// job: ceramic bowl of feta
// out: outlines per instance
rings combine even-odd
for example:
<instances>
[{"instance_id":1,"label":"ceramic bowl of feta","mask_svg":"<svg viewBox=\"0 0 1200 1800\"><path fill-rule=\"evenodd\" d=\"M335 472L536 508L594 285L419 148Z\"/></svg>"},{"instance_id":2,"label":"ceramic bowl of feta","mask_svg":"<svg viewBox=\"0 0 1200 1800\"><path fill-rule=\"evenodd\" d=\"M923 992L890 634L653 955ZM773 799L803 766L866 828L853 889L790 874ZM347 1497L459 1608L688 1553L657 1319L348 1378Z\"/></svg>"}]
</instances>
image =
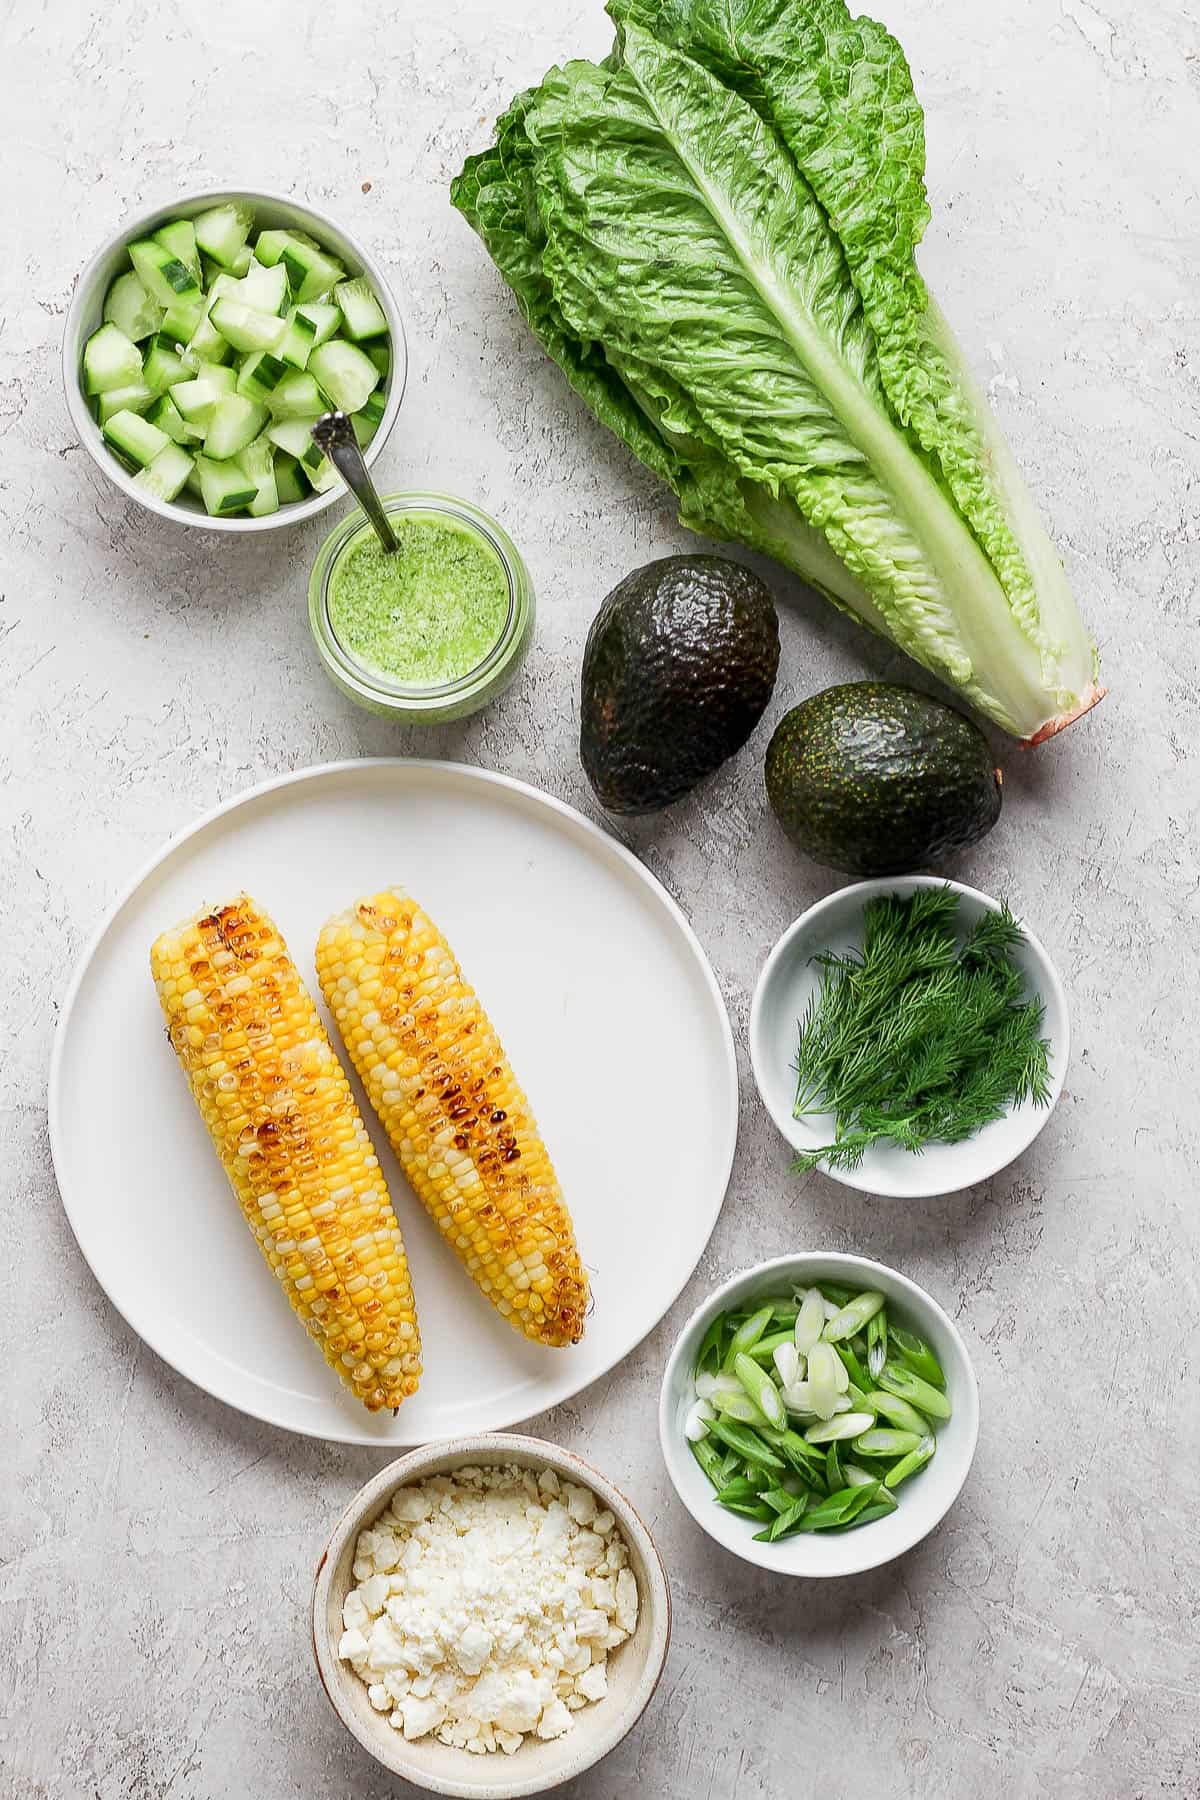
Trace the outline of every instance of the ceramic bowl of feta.
<instances>
[{"instance_id":1,"label":"ceramic bowl of feta","mask_svg":"<svg viewBox=\"0 0 1200 1800\"><path fill-rule=\"evenodd\" d=\"M423 1447L391 1464L359 1491L338 1520L317 1569L313 1597L313 1640L318 1673L334 1711L364 1749L391 1772L429 1793L495 1800L546 1793L590 1769L620 1743L646 1710L665 1664L672 1620L664 1567L649 1532L626 1497L589 1464L549 1442L514 1434L490 1434Z\"/></svg>"}]
</instances>

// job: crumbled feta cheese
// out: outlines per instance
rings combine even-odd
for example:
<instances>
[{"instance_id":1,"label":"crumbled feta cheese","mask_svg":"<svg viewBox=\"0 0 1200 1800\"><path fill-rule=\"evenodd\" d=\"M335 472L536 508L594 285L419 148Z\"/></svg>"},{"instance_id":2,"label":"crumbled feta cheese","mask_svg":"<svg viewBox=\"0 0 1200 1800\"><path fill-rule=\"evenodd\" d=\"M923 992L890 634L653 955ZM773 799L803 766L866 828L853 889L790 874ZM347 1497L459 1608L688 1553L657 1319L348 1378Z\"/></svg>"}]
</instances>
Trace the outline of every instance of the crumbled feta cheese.
<instances>
[{"instance_id":1,"label":"crumbled feta cheese","mask_svg":"<svg viewBox=\"0 0 1200 1800\"><path fill-rule=\"evenodd\" d=\"M623 1642L637 1625L638 1590L611 1512L601 1509L590 1490L545 1471L466 1468L397 1490L383 1516L359 1536L353 1568L357 1585L345 1599L339 1653L368 1684L368 1700L409 1740L429 1735L475 1754L514 1753L529 1732L550 1740L570 1729L572 1712L607 1695L606 1652Z\"/></svg>"}]
</instances>

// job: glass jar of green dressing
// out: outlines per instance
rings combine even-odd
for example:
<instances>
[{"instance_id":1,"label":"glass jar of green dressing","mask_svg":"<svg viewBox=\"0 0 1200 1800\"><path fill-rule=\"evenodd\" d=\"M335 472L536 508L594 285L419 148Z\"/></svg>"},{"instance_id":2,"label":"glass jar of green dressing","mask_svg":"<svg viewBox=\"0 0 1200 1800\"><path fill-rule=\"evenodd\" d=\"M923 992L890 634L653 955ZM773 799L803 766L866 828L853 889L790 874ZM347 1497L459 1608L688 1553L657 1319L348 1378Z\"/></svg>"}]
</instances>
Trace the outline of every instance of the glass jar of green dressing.
<instances>
[{"instance_id":1,"label":"glass jar of green dressing","mask_svg":"<svg viewBox=\"0 0 1200 1800\"><path fill-rule=\"evenodd\" d=\"M368 709L407 723L438 723L466 717L492 700L510 684L524 660L533 631L536 604L528 573L510 538L494 520L468 502L433 492L389 495L382 500L399 543L398 554L385 553L373 530L357 509L332 532L319 551L309 584L309 617L314 640L327 673L343 693Z\"/></svg>"}]
</instances>

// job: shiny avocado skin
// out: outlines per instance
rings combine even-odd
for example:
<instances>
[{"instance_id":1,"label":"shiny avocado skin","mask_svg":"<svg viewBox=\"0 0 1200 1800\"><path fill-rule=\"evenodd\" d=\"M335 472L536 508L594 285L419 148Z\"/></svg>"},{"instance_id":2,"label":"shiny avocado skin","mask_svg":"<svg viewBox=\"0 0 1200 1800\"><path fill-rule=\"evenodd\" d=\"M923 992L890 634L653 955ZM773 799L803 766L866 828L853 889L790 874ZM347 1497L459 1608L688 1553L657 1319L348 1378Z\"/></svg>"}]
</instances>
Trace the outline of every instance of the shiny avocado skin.
<instances>
[{"instance_id":1,"label":"shiny avocado skin","mask_svg":"<svg viewBox=\"0 0 1200 1800\"><path fill-rule=\"evenodd\" d=\"M1002 807L1001 779L984 735L969 719L952 708L910 688L865 681L830 688L792 708L780 722L768 746L765 768L767 795L781 825L796 846L816 862L863 877L900 874L936 862L979 841L997 823Z\"/></svg>"},{"instance_id":2,"label":"shiny avocado skin","mask_svg":"<svg viewBox=\"0 0 1200 1800\"><path fill-rule=\"evenodd\" d=\"M760 578L742 565L714 555L665 558L633 571L605 598L589 632L582 666L580 752L585 773L605 809L621 814L643 814L671 805L743 746L760 720L773 691L780 655L778 621L772 593Z\"/></svg>"}]
</instances>

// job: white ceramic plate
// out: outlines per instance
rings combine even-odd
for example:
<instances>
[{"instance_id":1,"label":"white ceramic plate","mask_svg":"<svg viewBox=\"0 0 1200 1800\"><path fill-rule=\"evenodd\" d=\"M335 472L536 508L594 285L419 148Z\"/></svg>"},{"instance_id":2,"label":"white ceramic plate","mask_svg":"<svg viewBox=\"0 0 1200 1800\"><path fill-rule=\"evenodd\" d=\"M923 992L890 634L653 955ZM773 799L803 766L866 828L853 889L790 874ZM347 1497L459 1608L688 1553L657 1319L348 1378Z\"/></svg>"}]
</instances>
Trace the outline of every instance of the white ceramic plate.
<instances>
[{"instance_id":1,"label":"white ceramic plate","mask_svg":"<svg viewBox=\"0 0 1200 1800\"><path fill-rule=\"evenodd\" d=\"M85 1258L117 1309L162 1359L214 1396L250 1415L318 1439L396 1446L503 1428L569 1398L617 1364L662 1317L689 1279L718 1217L737 1140L737 1075L730 1027L713 973L682 912L634 856L575 811L521 783L467 766L395 758L326 765L274 780L220 807L168 846L120 900L85 954L64 1005L50 1072L49 1133L63 1201ZM548 1351L525 1341L484 1302L407 1187L359 1091L402 1223L420 1316L425 1370L420 1390L395 1416L371 1417L342 1387L301 1331L247 1230L167 1042L148 966L149 946L158 930L244 886L275 916L313 992L312 949L327 914L388 881L407 885L441 925L488 1008L531 1100L567 1196L596 1302L581 1345Z\"/></svg>"},{"instance_id":2,"label":"white ceramic plate","mask_svg":"<svg viewBox=\"0 0 1200 1800\"><path fill-rule=\"evenodd\" d=\"M752 1003L749 1034L751 1062L758 1091L780 1133L796 1150L809 1151L830 1143L836 1125L832 1115L793 1116L798 1023L820 982L813 956L825 950L841 955L863 945L863 912L869 900L886 893L908 896L920 888L949 887L959 898L960 936L985 913L999 911L999 902L972 888L933 876L882 878L846 887L811 907L779 939L762 969ZM1028 1100L960 1144L932 1144L918 1157L889 1142L872 1146L856 1170L822 1168L833 1179L864 1192L887 1197L921 1199L956 1192L992 1177L1026 1151L1046 1124L1063 1090L1070 1053L1069 1011L1063 985L1044 946L1021 919L1024 941L1012 956L1024 975L1026 991L1044 1004L1044 1034L1050 1045L1050 1088L1048 1105L1040 1108Z\"/></svg>"}]
</instances>

